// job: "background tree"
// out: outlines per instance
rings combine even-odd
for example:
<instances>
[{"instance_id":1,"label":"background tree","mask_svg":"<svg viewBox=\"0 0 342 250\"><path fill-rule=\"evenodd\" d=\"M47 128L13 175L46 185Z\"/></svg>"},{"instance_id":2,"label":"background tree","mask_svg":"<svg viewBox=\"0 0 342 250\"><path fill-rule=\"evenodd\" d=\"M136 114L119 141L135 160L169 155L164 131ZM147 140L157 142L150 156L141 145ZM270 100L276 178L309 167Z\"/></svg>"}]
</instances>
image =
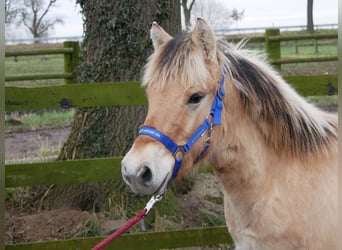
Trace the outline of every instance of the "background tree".
<instances>
[{"instance_id":1,"label":"background tree","mask_svg":"<svg viewBox=\"0 0 342 250\"><path fill-rule=\"evenodd\" d=\"M233 21L232 16L233 14L237 14L240 16L239 17L244 14L244 11L239 11L235 9L235 13L232 13L227 6L221 2L214 0L196 0L192 8L192 10L191 17L192 15L191 21L194 22L197 17L202 17L206 19L211 25L214 29L229 29Z\"/></svg>"},{"instance_id":2,"label":"background tree","mask_svg":"<svg viewBox=\"0 0 342 250\"><path fill-rule=\"evenodd\" d=\"M187 0L182 0L181 3L182 8L183 12L185 25L186 29L189 29L191 25L191 11L195 2L195 0L193 0L189 1L189 5Z\"/></svg>"},{"instance_id":3,"label":"background tree","mask_svg":"<svg viewBox=\"0 0 342 250\"><path fill-rule=\"evenodd\" d=\"M238 23L238 22L242 20L244 16L244 10L238 11L235 7L231 12L230 16L236 23L236 27Z\"/></svg>"},{"instance_id":4,"label":"background tree","mask_svg":"<svg viewBox=\"0 0 342 250\"><path fill-rule=\"evenodd\" d=\"M314 31L313 14L313 0L308 0L307 3L307 30L309 33L313 33Z\"/></svg>"},{"instance_id":5,"label":"background tree","mask_svg":"<svg viewBox=\"0 0 342 250\"><path fill-rule=\"evenodd\" d=\"M175 34L181 31L180 8L180 0L143 0L119 1L105 0L101 1L93 0L79 0L84 20L84 38L81 49L82 53L81 62L79 66L79 81L87 83L137 81L141 80L141 72L148 57L153 51L149 33L152 21L156 21L160 24L171 34ZM59 159L62 160L105 157L122 156L128 151L137 134L138 126L143 123L147 111L146 106L130 106L118 107L91 108L77 109L70 134L62 149ZM44 202L46 208L55 208L65 206L78 207L84 210L99 210L116 206L120 207L129 216L137 211L134 206L141 208L149 197L140 198L132 194L122 180L100 183L73 185L55 186L48 191L48 195ZM169 205L168 211L173 212ZM162 206L167 204L165 199ZM173 199L170 194L168 199Z\"/></svg>"},{"instance_id":6,"label":"background tree","mask_svg":"<svg viewBox=\"0 0 342 250\"><path fill-rule=\"evenodd\" d=\"M19 24L23 24L30 32L34 38L44 37L48 35L49 30L53 29L56 24L61 24L63 23L62 19L55 17L51 17L47 14L56 6L56 0L48 0L47 3L43 0L23 0L23 4L24 8L21 9L20 13L20 17Z\"/></svg>"},{"instance_id":7,"label":"background tree","mask_svg":"<svg viewBox=\"0 0 342 250\"><path fill-rule=\"evenodd\" d=\"M5 0L5 24L8 24L13 23L18 14L21 10L20 6L17 0Z\"/></svg>"}]
</instances>

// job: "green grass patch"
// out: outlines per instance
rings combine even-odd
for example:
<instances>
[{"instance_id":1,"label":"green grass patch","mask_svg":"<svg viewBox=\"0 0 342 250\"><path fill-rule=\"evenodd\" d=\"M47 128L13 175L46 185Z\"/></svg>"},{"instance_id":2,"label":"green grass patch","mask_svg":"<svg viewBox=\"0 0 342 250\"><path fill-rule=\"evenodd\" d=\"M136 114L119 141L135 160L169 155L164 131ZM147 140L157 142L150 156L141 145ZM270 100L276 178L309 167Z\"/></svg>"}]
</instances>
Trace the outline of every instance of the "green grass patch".
<instances>
[{"instance_id":1,"label":"green grass patch","mask_svg":"<svg viewBox=\"0 0 342 250\"><path fill-rule=\"evenodd\" d=\"M315 48L316 47L307 45L308 46L298 46L298 53L296 53L296 49L294 45L292 46L282 46L281 49L281 54L284 59L284 57L288 58L315 57L332 56L336 56L337 54L337 46L335 45L322 45L318 46L318 52L316 52Z\"/></svg>"},{"instance_id":2,"label":"green grass patch","mask_svg":"<svg viewBox=\"0 0 342 250\"><path fill-rule=\"evenodd\" d=\"M68 126L71 124L74 119L74 112L75 114L74 108L66 111L49 111L41 113L42 114L30 113L16 116L14 115L5 115L5 128L6 132L15 131L32 130L61 127Z\"/></svg>"},{"instance_id":3,"label":"green grass patch","mask_svg":"<svg viewBox=\"0 0 342 250\"><path fill-rule=\"evenodd\" d=\"M334 95L332 96L309 96L304 98L307 100L307 101L316 105L327 105L325 106L334 105L338 105L338 95Z\"/></svg>"},{"instance_id":4,"label":"green grass patch","mask_svg":"<svg viewBox=\"0 0 342 250\"><path fill-rule=\"evenodd\" d=\"M14 75L33 74L47 74L64 73L64 56L57 54L55 55L27 56L13 57L7 57L5 61L5 72L6 76ZM46 80L41 80L37 81L31 80L22 81L6 82L6 86L11 86L32 87L43 86L53 84L60 84L64 82L63 79L50 79Z\"/></svg>"}]
</instances>

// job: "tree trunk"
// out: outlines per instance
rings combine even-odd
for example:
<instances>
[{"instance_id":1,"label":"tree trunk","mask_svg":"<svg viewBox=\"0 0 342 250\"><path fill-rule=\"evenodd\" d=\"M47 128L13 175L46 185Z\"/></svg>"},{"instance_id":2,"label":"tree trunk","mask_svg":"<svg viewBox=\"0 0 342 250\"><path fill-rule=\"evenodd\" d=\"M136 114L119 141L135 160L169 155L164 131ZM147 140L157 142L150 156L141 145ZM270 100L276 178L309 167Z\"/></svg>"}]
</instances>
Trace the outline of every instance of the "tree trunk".
<instances>
[{"instance_id":1,"label":"tree trunk","mask_svg":"<svg viewBox=\"0 0 342 250\"><path fill-rule=\"evenodd\" d=\"M190 29L191 23L191 11L193 6L195 2L195 0L191 0L189 6L188 5L188 0L182 0L181 3L183 10L184 18L186 29Z\"/></svg>"},{"instance_id":2,"label":"tree trunk","mask_svg":"<svg viewBox=\"0 0 342 250\"><path fill-rule=\"evenodd\" d=\"M142 69L148 57L152 52L152 44L149 36L149 32L152 21L156 21L160 24L172 35L181 31L180 12L180 4L178 0L149 0L119 1L105 0L101 1L89 0L79 0L84 17L85 37L81 47L82 57L79 67L80 82L101 82L134 81L140 80ZM123 156L129 149L137 134L138 126L143 123L147 110L145 106L85 108L77 110L69 138L63 147L59 157L60 160L78 159L100 157ZM55 186L49 192L44 204L48 208L55 208L63 206L69 206L78 207L85 210L107 207L116 202L128 201L130 206L132 198L139 200L136 196L132 195L126 186L121 180L101 183ZM144 203L147 197L143 197ZM124 195L128 196L123 199Z\"/></svg>"},{"instance_id":3,"label":"tree trunk","mask_svg":"<svg viewBox=\"0 0 342 250\"><path fill-rule=\"evenodd\" d=\"M307 3L307 31L310 33L314 33L314 29L313 16L313 0L308 0Z\"/></svg>"}]
</instances>

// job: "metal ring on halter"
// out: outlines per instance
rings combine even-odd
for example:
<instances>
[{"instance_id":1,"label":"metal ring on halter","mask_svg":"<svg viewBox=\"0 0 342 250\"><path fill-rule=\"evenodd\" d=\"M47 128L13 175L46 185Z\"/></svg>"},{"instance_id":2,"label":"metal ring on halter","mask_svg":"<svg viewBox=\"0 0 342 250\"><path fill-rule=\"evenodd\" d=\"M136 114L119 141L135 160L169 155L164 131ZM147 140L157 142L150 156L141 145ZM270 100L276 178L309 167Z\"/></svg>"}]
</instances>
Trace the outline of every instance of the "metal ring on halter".
<instances>
[{"instance_id":1,"label":"metal ring on halter","mask_svg":"<svg viewBox=\"0 0 342 250\"><path fill-rule=\"evenodd\" d=\"M175 159L176 160L183 159L184 157L186 152L185 151L183 146L179 146L175 152L174 151L173 155ZM181 153L181 157L177 157L178 152L179 153Z\"/></svg>"}]
</instances>

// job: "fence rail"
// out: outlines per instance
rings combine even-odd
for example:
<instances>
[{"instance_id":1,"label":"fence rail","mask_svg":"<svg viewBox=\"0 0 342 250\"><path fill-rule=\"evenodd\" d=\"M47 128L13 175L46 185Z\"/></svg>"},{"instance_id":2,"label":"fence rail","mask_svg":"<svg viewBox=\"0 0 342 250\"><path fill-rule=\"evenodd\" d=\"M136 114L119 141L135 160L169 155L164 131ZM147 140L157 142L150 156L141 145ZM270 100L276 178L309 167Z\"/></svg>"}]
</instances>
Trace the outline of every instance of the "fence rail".
<instances>
[{"instance_id":1,"label":"fence rail","mask_svg":"<svg viewBox=\"0 0 342 250\"><path fill-rule=\"evenodd\" d=\"M73 77L73 74L71 73L57 73L53 74L49 73L51 74L31 74L15 75L5 76L5 81L9 82L12 81L17 81L34 80L39 80L58 79L67 79Z\"/></svg>"},{"instance_id":2,"label":"fence rail","mask_svg":"<svg viewBox=\"0 0 342 250\"><path fill-rule=\"evenodd\" d=\"M124 234L107 246L106 249L111 250L119 249L132 250L150 250L165 249L186 247L214 245L221 244L232 244L232 237L228 234L226 226L218 226L216 227L199 228L180 230L157 232L150 232L130 234ZM70 250L91 249L96 244L104 238L102 237L94 237L92 238L82 238L59 241L54 241L34 243L18 244L7 245L5 250L57 250L66 249Z\"/></svg>"},{"instance_id":3,"label":"fence rail","mask_svg":"<svg viewBox=\"0 0 342 250\"><path fill-rule=\"evenodd\" d=\"M275 59L269 61L273 64L287 64L302 63L321 62L333 61L337 61L338 60L338 56L324 56L326 57L322 57L310 58L312 57L307 58L303 57L304 58L289 58Z\"/></svg>"},{"instance_id":4,"label":"fence rail","mask_svg":"<svg viewBox=\"0 0 342 250\"><path fill-rule=\"evenodd\" d=\"M254 32L254 33L258 32L262 32L268 29L270 29L270 27L252 27L250 28L222 29L215 29L215 33L218 35L240 34ZM287 26L273 27L280 30L285 31L292 30L290 31L301 30L306 30L307 26L303 25L296 25L294 26ZM338 28L338 24L321 24L319 25L315 25L315 30L322 29L336 29Z\"/></svg>"},{"instance_id":5,"label":"fence rail","mask_svg":"<svg viewBox=\"0 0 342 250\"><path fill-rule=\"evenodd\" d=\"M110 83L94 84L90 83L61 85L55 86L29 88L21 87L6 87L5 98L5 107L6 111L32 110L49 109L56 109L63 108L63 109L79 107L91 107L133 105L143 105L147 104L143 88L140 88L140 82L120 83ZM330 86L326 83L330 83L337 87L337 75L315 75L311 76L292 76L284 77L302 96L311 96L328 95Z\"/></svg>"},{"instance_id":6,"label":"fence rail","mask_svg":"<svg viewBox=\"0 0 342 250\"><path fill-rule=\"evenodd\" d=\"M74 53L74 49L72 48L59 48L54 49L47 49L31 50L13 51L6 51L5 53L5 57L28 56L45 55L50 54L48 55L57 54L70 54Z\"/></svg>"},{"instance_id":7,"label":"fence rail","mask_svg":"<svg viewBox=\"0 0 342 250\"><path fill-rule=\"evenodd\" d=\"M300 40L319 39L337 39L338 37L337 31L336 33L322 34L304 34L298 35L280 36L275 36L269 37L269 40L274 41L283 41Z\"/></svg>"},{"instance_id":8,"label":"fence rail","mask_svg":"<svg viewBox=\"0 0 342 250\"><path fill-rule=\"evenodd\" d=\"M139 82L122 83L103 83L99 84L85 83L81 84L76 83L77 75L77 66L79 54L78 42L66 42L63 49L16 52L6 52L6 57L13 56L25 56L49 54L64 54L64 73L50 75L52 77L65 78L65 85L29 88L17 87L5 87L5 111L51 109L81 107L91 107L121 105L145 105L147 102ZM5 164L5 184L7 188L12 187L59 184L69 184L93 182L121 178L120 168L121 157L90 159L66 161L42 162L18 164ZM108 249L153 249L198 246L217 244L231 244L232 240L225 227L212 227L208 228L159 232L128 234L124 235L108 247ZM331 94L331 86L337 88L337 75L311 75L309 76L290 76L285 78L300 94L310 96ZM11 244L6 246L6 250L39 249L89 249L102 238L98 237L22 244ZM284 59L280 57L280 42L283 41L304 39L300 36L284 37L280 36L279 30L268 30L265 37L256 37L255 40L265 42L265 48L271 62L278 66L285 63L295 63L312 61L311 59L303 58ZM36 79L47 79L47 74L37 76L38 75L6 76L6 81ZM337 38L337 33L321 36L305 36L305 39L320 39ZM319 61L337 60L337 56L329 57L314 58Z\"/></svg>"},{"instance_id":9,"label":"fence rail","mask_svg":"<svg viewBox=\"0 0 342 250\"><path fill-rule=\"evenodd\" d=\"M108 180L119 179L121 178L120 164L123 157L115 157L113 158L109 158L87 159L67 161L38 162L34 163L8 164L5 169L5 182L6 187L20 187L40 185L63 184L75 184Z\"/></svg>"}]
</instances>

